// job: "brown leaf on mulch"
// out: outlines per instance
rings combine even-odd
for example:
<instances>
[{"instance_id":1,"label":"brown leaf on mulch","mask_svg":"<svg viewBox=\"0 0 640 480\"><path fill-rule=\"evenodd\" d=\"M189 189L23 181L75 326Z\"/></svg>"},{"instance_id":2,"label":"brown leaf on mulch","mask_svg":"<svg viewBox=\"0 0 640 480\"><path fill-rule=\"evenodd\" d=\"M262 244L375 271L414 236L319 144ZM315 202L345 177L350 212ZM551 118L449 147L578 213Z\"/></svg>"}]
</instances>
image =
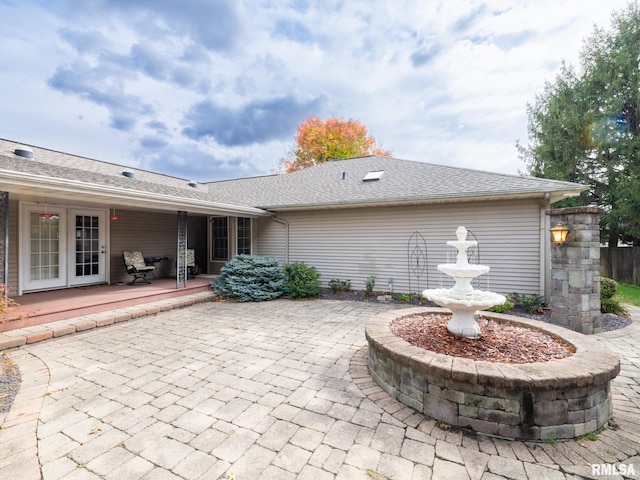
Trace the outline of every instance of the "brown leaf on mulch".
<instances>
[{"instance_id":1,"label":"brown leaf on mulch","mask_svg":"<svg viewBox=\"0 0 640 480\"><path fill-rule=\"evenodd\" d=\"M391 325L392 332L412 345L431 351L452 356L499 363L526 363L543 362L567 357L576 352L571 345L538 330L482 318L477 321L482 331L479 339L470 339L452 334L446 329L450 316L441 314L426 314L411 316L396 320Z\"/></svg>"}]
</instances>

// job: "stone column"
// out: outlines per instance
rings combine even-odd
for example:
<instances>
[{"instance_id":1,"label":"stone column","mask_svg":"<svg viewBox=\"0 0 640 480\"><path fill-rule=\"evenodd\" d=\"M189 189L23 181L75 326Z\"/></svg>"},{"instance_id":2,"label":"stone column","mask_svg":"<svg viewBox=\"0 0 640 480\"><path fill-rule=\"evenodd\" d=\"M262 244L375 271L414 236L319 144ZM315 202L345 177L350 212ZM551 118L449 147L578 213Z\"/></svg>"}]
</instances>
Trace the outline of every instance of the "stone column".
<instances>
[{"instance_id":1,"label":"stone column","mask_svg":"<svg viewBox=\"0 0 640 480\"><path fill-rule=\"evenodd\" d=\"M603 211L600 207L588 206L549 210L551 228L560 222L570 228L567 239L564 245L557 245L552 242L550 233L548 237L551 245L551 295L549 302L551 309L551 323L585 334L599 333L601 329L600 294L600 242L599 219Z\"/></svg>"}]
</instances>

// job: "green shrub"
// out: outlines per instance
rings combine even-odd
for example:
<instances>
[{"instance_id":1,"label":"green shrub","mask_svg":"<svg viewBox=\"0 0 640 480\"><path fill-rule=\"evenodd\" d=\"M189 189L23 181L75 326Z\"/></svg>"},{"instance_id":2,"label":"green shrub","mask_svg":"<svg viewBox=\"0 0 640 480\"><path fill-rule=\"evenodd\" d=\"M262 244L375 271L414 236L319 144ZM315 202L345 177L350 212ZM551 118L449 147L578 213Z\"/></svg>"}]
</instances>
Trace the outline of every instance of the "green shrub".
<instances>
[{"instance_id":1,"label":"green shrub","mask_svg":"<svg viewBox=\"0 0 640 480\"><path fill-rule=\"evenodd\" d=\"M515 306L515 304L509 300L506 300L503 304L494 306L488 309L487 310L487 311L495 313L506 313L513 309Z\"/></svg>"},{"instance_id":2,"label":"green shrub","mask_svg":"<svg viewBox=\"0 0 640 480\"><path fill-rule=\"evenodd\" d=\"M600 300L601 308L600 306L601 313L607 313L619 315L628 315L628 311L620 302L619 298L614 296L618 290L618 282L612 279L605 277L601 277L600 282Z\"/></svg>"},{"instance_id":3,"label":"green shrub","mask_svg":"<svg viewBox=\"0 0 640 480\"><path fill-rule=\"evenodd\" d=\"M601 298L601 313L607 313L624 316L628 316L628 312L626 308L615 298Z\"/></svg>"},{"instance_id":4,"label":"green shrub","mask_svg":"<svg viewBox=\"0 0 640 480\"><path fill-rule=\"evenodd\" d=\"M394 300L404 302L408 302L412 301L413 295L405 293L394 293L396 294L392 294L393 301Z\"/></svg>"},{"instance_id":5,"label":"green shrub","mask_svg":"<svg viewBox=\"0 0 640 480\"><path fill-rule=\"evenodd\" d=\"M374 276L369 276L366 281L365 285L365 289L364 292L365 296L370 296L373 294L373 290L375 286L376 281L376 277Z\"/></svg>"},{"instance_id":6,"label":"green shrub","mask_svg":"<svg viewBox=\"0 0 640 480\"><path fill-rule=\"evenodd\" d=\"M351 287L350 281L348 280L332 279L329 282L329 287L332 291L333 293L337 293L349 291Z\"/></svg>"},{"instance_id":7,"label":"green shrub","mask_svg":"<svg viewBox=\"0 0 640 480\"><path fill-rule=\"evenodd\" d=\"M292 298L304 298L318 295L321 290L319 278L320 274L315 268L302 262L292 262L284 265L284 272L285 276L284 291Z\"/></svg>"},{"instance_id":8,"label":"green shrub","mask_svg":"<svg viewBox=\"0 0 640 480\"><path fill-rule=\"evenodd\" d=\"M601 277L600 282L600 294L601 300L613 297L616 292L617 292L618 288L618 282L612 279L605 277Z\"/></svg>"},{"instance_id":9,"label":"green shrub","mask_svg":"<svg viewBox=\"0 0 640 480\"><path fill-rule=\"evenodd\" d=\"M241 302L270 300L281 296L283 292L284 277L276 259L261 256L243 255L238 255L222 267L220 277L211 284L214 291L223 298L235 298Z\"/></svg>"},{"instance_id":10,"label":"green shrub","mask_svg":"<svg viewBox=\"0 0 640 480\"><path fill-rule=\"evenodd\" d=\"M515 292L509 295L509 300L513 302L517 306L521 307L528 313L533 314L540 313L545 303L544 301L544 297L538 294L526 295L519 294Z\"/></svg>"}]
</instances>

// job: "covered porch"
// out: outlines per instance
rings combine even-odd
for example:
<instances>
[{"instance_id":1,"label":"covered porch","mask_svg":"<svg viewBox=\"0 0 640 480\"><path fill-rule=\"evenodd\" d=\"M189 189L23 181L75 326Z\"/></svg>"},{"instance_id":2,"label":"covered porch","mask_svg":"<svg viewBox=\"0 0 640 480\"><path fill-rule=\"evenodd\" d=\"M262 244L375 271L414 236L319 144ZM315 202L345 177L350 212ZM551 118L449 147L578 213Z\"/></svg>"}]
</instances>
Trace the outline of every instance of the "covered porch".
<instances>
[{"instance_id":1,"label":"covered porch","mask_svg":"<svg viewBox=\"0 0 640 480\"><path fill-rule=\"evenodd\" d=\"M176 290L176 279L166 278L154 280L150 284L132 285L105 284L29 293L11 298L19 304L19 308L6 318L0 319L0 333L16 329L84 316L153 302L208 291L213 278L209 276L199 276L188 280L186 287Z\"/></svg>"}]
</instances>

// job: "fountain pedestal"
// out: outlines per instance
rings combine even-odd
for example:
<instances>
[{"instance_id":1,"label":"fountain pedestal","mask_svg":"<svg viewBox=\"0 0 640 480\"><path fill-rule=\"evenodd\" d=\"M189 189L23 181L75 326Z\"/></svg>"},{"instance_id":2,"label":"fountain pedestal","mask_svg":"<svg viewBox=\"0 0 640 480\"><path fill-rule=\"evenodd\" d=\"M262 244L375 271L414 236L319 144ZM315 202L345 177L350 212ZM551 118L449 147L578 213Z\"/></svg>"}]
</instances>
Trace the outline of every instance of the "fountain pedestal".
<instances>
[{"instance_id":1,"label":"fountain pedestal","mask_svg":"<svg viewBox=\"0 0 640 480\"><path fill-rule=\"evenodd\" d=\"M467 232L466 228L462 226L456 230L457 240L446 243L458 249L457 260L455 264L439 264L437 269L455 280L455 286L450 289L428 289L423 291L423 296L438 305L448 308L452 311L452 317L447 326L451 333L469 338L477 338L481 335L480 328L474 317L474 313L479 310L484 310L493 306L502 304L507 300L504 296L496 293L474 290L471 284L473 279L490 271L490 267L484 265L468 264L467 249L477 245L476 241L466 240Z\"/></svg>"}]
</instances>

